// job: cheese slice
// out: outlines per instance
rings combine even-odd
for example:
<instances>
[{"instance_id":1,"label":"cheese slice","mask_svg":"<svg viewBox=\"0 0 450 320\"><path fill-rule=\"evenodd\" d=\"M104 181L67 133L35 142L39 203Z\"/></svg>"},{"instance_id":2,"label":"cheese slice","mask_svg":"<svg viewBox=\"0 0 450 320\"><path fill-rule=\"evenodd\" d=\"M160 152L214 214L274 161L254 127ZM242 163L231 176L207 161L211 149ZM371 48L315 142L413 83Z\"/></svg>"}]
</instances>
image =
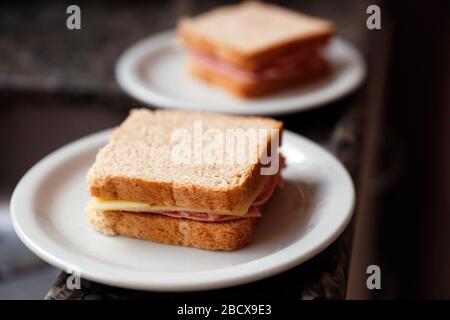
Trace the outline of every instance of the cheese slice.
<instances>
[{"instance_id":1,"label":"cheese slice","mask_svg":"<svg viewBox=\"0 0 450 320\"><path fill-rule=\"evenodd\" d=\"M99 211L118 211L141 212L152 212L171 211L200 212L196 209L178 206L162 206L150 205L145 203L122 200L112 200L95 197L91 197L90 201L86 209L88 212ZM220 213L214 212L216 214L241 216L245 215L255 200L262 191L265 185L268 181L269 176L261 176L256 186L242 205L231 212Z\"/></svg>"}]
</instances>

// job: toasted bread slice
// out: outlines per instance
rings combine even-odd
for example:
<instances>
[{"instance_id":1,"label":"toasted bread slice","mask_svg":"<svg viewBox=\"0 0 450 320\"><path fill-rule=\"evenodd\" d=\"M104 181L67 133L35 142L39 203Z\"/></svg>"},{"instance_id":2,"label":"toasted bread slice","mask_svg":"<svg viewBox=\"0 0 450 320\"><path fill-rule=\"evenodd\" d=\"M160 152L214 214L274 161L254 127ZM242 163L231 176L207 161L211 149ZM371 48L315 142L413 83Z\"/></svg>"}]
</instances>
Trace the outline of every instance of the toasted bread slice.
<instances>
[{"instance_id":1,"label":"toasted bread slice","mask_svg":"<svg viewBox=\"0 0 450 320\"><path fill-rule=\"evenodd\" d=\"M245 69L257 69L269 63L275 58L299 49L299 48L314 49L326 44L330 37L334 32L334 25L326 20L301 14L297 12L272 5L256 2L245 2L238 5L224 6L192 18L181 19L177 28L180 36L186 45L193 49L210 55Z\"/></svg>"},{"instance_id":2,"label":"toasted bread slice","mask_svg":"<svg viewBox=\"0 0 450 320\"><path fill-rule=\"evenodd\" d=\"M118 211L93 211L89 213L89 222L95 229L104 234L109 235L116 235L130 237L167 244L187 246L210 250L216 250L229 251L238 249L243 247L250 242L254 230L256 218L241 219L225 222L204 222L178 218L169 217L157 214L143 213L137 213Z\"/></svg>"},{"instance_id":3,"label":"toasted bread slice","mask_svg":"<svg viewBox=\"0 0 450 320\"><path fill-rule=\"evenodd\" d=\"M113 132L109 142L97 155L96 160L88 174L88 186L91 195L103 199L132 201L167 208L172 211L181 211L188 209L201 212L242 215L246 213L238 210L248 205L249 197L263 178L260 174L262 150L267 147L275 136L274 132L282 129L282 122L271 119L258 117L243 117L204 113L139 109L132 111L124 123ZM182 130L183 136L195 137L194 127L200 120L204 133L211 129L224 133L229 129L262 129L267 134L258 140L258 151L255 151L256 162L222 163L224 162L196 163L193 158L191 163L180 163L173 160L172 153L179 140L174 138L174 132ZM203 142L204 146L211 142L204 138ZM278 136L281 140L281 131Z\"/></svg>"},{"instance_id":4,"label":"toasted bread slice","mask_svg":"<svg viewBox=\"0 0 450 320\"><path fill-rule=\"evenodd\" d=\"M330 69L329 65L324 59L320 59L319 62L311 66L302 67L299 71L283 78L259 81L255 82L241 82L228 75L218 72L199 63L196 60L192 59L188 63L187 68L189 73L205 82L220 86L234 95L244 98L252 98L259 97L270 94L300 85L304 83L308 83L322 78L329 74Z\"/></svg>"}]
</instances>

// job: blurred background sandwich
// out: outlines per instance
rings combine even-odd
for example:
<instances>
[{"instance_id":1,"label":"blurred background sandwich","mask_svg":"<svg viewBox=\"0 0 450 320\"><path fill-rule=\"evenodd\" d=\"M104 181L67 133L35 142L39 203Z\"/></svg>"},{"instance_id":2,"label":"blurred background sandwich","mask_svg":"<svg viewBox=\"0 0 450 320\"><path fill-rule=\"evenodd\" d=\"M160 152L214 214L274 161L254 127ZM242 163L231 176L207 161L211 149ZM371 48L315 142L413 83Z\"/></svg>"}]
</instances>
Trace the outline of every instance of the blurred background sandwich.
<instances>
[{"instance_id":1,"label":"blurred background sandwich","mask_svg":"<svg viewBox=\"0 0 450 320\"><path fill-rule=\"evenodd\" d=\"M257 2L244 2L240 4L220 7L192 18L186 18L181 20L178 25L178 32L189 51L188 71L193 75L205 81L224 88L235 95L247 98L261 96L304 83L308 83L325 75L329 70L329 66L320 53L320 49L324 47L334 32L334 25L326 20L301 14L297 12L274 5Z\"/></svg>"}]
</instances>

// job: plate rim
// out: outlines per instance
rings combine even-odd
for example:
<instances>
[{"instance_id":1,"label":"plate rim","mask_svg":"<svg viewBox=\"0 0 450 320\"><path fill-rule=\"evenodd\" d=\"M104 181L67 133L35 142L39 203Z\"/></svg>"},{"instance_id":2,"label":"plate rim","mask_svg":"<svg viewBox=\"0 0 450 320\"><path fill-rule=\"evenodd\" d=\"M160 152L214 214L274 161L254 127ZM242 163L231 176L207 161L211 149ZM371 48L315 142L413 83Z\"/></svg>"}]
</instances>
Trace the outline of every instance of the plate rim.
<instances>
[{"instance_id":1,"label":"plate rim","mask_svg":"<svg viewBox=\"0 0 450 320\"><path fill-rule=\"evenodd\" d=\"M363 82L366 76L367 69L364 57L358 49L349 42L338 36L334 36L332 40L339 43L347 48L356 59L355 65L358 65L358 71L353 80L328 98L324 100L317 100L300 106L294 97L285 102L277 102L278 106L271 111L259 111L256 105L254 110L243 109L230 111L225 108L216 109L212 110L204 107L198 107L191 102L184 103L183 105L176 99L161 95L145 87L141 82L137 74L131 71L133 68L149 50L155 50L163 48L178 41L175 30L169 29L146 37L136 42L123 51L116 62L115 69L115 78L118 85L123 90L131 97L141 102L148 107L155 107L173 109L187 109L197 111L205 111L241 115L284 115L308 110L323 107L342 98L357 89ZM280 105L284 107L279 110Z\"/></svg>"},{"instance_id":2,"label":"plate rim","mask_svg":"<svg viewBox=\"0 0 450 320\"><path fill-rule=\"evenodd\" d=\"M349 206L342 215L340 223L312 249L302 254L289 259L293 247L299 240L293 242L279 251L241 264L211 270L189 271L189 280L182 283L175 281L155 281L155 277L144 280L135 278L144 272L135 272L135 276L131 281L125 277L118 279L114 276L101 274L102 271L80 269L82 278L114 286L131 289L165 291L176 292L218 289L257 281L280 273L298 265L308 260L321 252L334 242L345 229L353 216L355 204L355 189L352 178L340 161L326 149L307 138L286 129L283 133L289 139L299 139L330 158L339 168L350 188L349 201ZM13 193L10 204L10 211L14 229L23 243L43 260L65 271L74 266L53 252L49 252L25 232L20 222L18 210L23 210L20 205L27 207L19 200L27 190L27 184L39 185L39 181L33 181L36 175L45 176L45 170L50 171L59 163L59 158L68 159L77 149L84 150L90 145L94 145L102 141L106 141L112 129L108 129L81 138L66 145L49 154L32 167L22 178L17 185ZM274 255L280 256L284 258L282 263L274 262L269 266L260 263L259 260L266 259ZM184 273L173 272L167 273L149 272L154 275L169 277L180 276ZM28 203L29 217L37 214L31 209L32 205ZM242 269L244 273L226 272L230 269ZM94 269L100 267L94 263ZM108 268L114 271L114 266ZM199 280L197 276L204 279ZM89 261L85 262L89 265Z\"/></svg>"}]
</instances>

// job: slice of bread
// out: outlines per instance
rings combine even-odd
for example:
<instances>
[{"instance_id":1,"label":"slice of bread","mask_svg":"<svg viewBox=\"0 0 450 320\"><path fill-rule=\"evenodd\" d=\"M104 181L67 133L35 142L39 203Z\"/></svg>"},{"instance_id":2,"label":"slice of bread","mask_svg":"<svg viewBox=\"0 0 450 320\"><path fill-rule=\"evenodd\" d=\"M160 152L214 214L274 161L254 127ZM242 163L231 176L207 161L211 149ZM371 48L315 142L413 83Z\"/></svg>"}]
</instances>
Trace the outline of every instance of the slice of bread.
<instances>
[{"instance_id":1,"label":"slice of bread","mask_svg":"<svg viewBox=\"0 0 450 320\"><path fill-rule=\"evenodd\" d=\"M252 218L235 220L227 222L207 222L197 221L179 218L174 218L156 214L144 213L135 213L119 211L94 211L89 213L89 222L98 231L107 235L116 235L130 237L167 244L187 246L210 250L232 251L243 247L250 242L254 230L256 219Z\"/></svg>"},{"instance_id":2,"label":"slice of bread","mask_svg":"<svg viewBox=\"0 0 450 320\"><path fill-rule=\"evenodd\" d=\"M334 25L326 20L301 14L297 12L272 5L256 2L245 2L238 5L224 6L192 18L181 19L177 28L180 36L186 45L193 49L210 55L235 65L248 69L255 69L269 63L275 58L301 48L309 49L323 46L334 32Z\"/></svg>"},{"instance_id":3,"label":"slice of bread","mask_svg":"<svg viewBox=\"0 0 450 320\"><path fill-rule=\"evenodd\" d=\"M227 164L220 162L204 163L195 163L195 159L190 163L180 163L173 161L172 152L179 141L173 138L174 131L182 129L186 136L195 137L194 126L200 120L205 134L210 128L225 133L227 129L239 128L243 130L252 129L264 129L267 133L259 142L259 150L265 149L271 142L274 136L273 129L282 130L282 122L267 118L255 117L243 117L203 113L161 110L153 111L145 109L132 110L129 116L121 126L114 131L108 144L100 150L88 174L88 187L91 195L102 199L134 201L156 206L188 208L203 212L222 214L231 213L244 205L254 188L261 179L260 172L262 151L254 154L259 161ZM205 148L211 142L205 136L202 143Z\"/></svg>"},{"instance_id":4,"label":"slice of bread","mask_svg":"<svg viewBox=\"0 0 450 320\"><path fill-rule=\"evenodd\" d=\"M206 67L200 63L193 59L188 62L187 68L189 73L205 82L220 86L234 95L244 98L253 98L275 93L279 91L300 85L304 83L309 83L315 80L322 78L328 74L330 70L329 64L323 59L319 60L321 62L310 66L305 66L298 72L283 78L248 83L246 82L240 82L229 76Z\"/></svg>"}]
</instances>

